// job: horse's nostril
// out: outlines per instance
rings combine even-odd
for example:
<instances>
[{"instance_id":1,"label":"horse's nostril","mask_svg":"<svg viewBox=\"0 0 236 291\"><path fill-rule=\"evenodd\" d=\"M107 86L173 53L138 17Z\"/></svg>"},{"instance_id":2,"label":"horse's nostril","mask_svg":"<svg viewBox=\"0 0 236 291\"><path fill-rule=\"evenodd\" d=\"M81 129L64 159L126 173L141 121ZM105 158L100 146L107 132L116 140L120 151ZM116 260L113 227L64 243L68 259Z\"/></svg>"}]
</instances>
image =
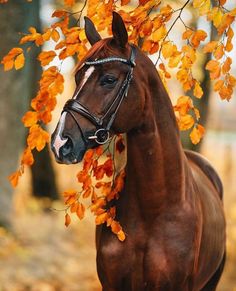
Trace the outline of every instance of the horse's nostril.
<instances>
[{"instance_id":1,"label":"horse's nostril","mask_svg":"<svg viewBox=\"0 0 236 291\"><path fill-rule=\"evenodd\" d=\"M60 151L61 155L65 157L66 156L72 152L73 148L73 144L71 139L67 137L67 142L61 147Z\"/></svg>"}]
</instances>

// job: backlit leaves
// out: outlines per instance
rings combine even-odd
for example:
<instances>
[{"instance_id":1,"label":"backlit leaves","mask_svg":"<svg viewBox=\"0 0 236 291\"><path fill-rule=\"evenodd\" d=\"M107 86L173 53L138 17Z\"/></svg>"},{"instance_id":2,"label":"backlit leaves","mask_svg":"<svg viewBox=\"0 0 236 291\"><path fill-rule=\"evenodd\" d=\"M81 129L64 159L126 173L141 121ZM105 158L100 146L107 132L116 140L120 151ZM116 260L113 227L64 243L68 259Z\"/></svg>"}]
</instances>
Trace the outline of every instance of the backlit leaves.
<instances>
[{"instance_id":1,"label":"backlit leaves","mask_svg":"<svg viewBox=\"0 0 236 291\"><path fill-rule=\"evenodd\" d=\"M213 89L224 100L230 100L236 85L236 79L231 72L232 60L228 53L232 51L234 34L232 25L235 21L236 13L235 7L230 10L224 7L226 0L199 0L187 1L176 10L164 1L148 0L137 1L137 5L130 5L127 11L124 6L130 4L131 0L123 0L119 1L111 0L106 1L94 0L86 1L81 10L77 11L78 0L64 0L65 9L57 10L53 12L54 23L42 32L38 32L35 27L29 27L28 32L22 33L19 43L22 47L14 47L1 61L5 71L23 68L28 53L33 46L42 46L48 41L53 41L55 47L48 51L42 51L37 58L43 68L43 72L39 82L39 90L31 102L31 109L23 116L22 121L29 130L26 148L22 156L19 170L10 176L11 184L16 186L20 176L24 173L24 165L32 165L34 160L32 152L35 149L39 151L49 142L49 136L44 128L44 124L48 124L51 120L53 111L57 102L57 96L64 91L64 79L60 71L60 66L49 66L56 56L62 61L72 56L80 60L84 57L88 50L84 28L79 25L71 26L70 23L80 22L81 16L86 9L87 16L91 18L100 33L111 35L112 10L119 12L125 22L130 42L140 46L143 51L149 54L156 54L156 64L161 78L165 86L168 87L167 80L174 75L183 88L184 95L179 98L174 108L179 126L181 130L191 129L190 138L194 144L198 143L204 134L204 128L199 124L200 114L198 110L194 105L194 98L202 98L204 94L200 81L196 77L193 68L200 53L211 54L211 59L206 65L206 70L213 82ZM116 211L112 208L106 209L107 202L117 198L124 184L124 172L115 173L113 158L110 153L101 163L98 158L102 155L103 150L99 148L87 152L84 159L83 170L77 174L78 182L82 184L82 192L74 192L66 195L66 205L69 207L65 217L65 223L67 227L71 222L69 211L81 219L85 216L85 206L79 199L91 199L91 205L90 209L95 215L97 224L106 223L118 237L122 241L125 235L119 223L114 220ZM182 12L190 6L216 28L218 34L217 38L206 43L207 33L202 29L195 29L188 26L184 23ZM170 36L170 32L175 30L177 22L183 25L182 43L175 43ZM122 139L118 139L115 145L116 153L123 153L125 146ZM76 21L69 21L75 16ZM190 92L193 97L186 96ZM93 186L93 179L97 180ZM2 0L1 4L8 1Z\"/></svg>"},{"instance_id":2,"label":"backlit leaves","mask_svg":"<svg viewBox=\"0 0 236 291\"><path fill-rule=\"evenodd\" d=\"M1 62L4 66L4 70L7 71L13 69L11 68L15 68L17 70L21 69L24 65L25 61L25 58L23 53L23 49L21 48L14 48L9 51L9 53L5 56L4 56Z\"/></svg>"}]
</instances>

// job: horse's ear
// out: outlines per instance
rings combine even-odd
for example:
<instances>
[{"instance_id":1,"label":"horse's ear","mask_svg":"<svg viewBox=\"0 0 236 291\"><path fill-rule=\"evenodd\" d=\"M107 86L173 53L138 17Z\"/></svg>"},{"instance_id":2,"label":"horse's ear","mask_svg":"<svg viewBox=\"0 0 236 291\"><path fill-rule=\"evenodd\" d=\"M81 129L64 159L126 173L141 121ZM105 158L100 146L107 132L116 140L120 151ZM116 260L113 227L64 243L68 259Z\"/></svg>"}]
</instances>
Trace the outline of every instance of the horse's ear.
<instances>
[{"instance_id":1,"label":"horse's ear","mask_svg":"<svg viewBox=\"0 0 236 291\"><path fill-rule=\"evenodd\" d=\"M93 23L89 18L85 16L84 18L85 20L85 33L88 40L91 45L93 45L100 40L101 40L101 37L97 31Z\"/></svg>"},{"instance_id":2,"label":"horse's ear","mask_svg":"<svg viewBox=\"0 0 236 291\"><path fill-rule=\"evenodd\" d=\"M114 39L119 46L123 48L125 47L128 41L128 36L126 28L122 18L118 13L114 12L113 11L112 29Z\"/></svg>"}]
</instances>

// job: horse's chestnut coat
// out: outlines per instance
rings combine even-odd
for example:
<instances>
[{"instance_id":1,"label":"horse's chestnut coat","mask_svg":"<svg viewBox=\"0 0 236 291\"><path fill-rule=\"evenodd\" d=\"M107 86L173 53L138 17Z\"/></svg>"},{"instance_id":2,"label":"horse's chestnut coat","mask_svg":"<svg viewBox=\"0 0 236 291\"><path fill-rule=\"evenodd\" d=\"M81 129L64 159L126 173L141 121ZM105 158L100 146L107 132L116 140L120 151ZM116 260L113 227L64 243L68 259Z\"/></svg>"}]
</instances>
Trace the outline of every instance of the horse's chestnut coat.
<instances>
[{"instance_id":1,"label":"horse's chestnut coat","mask_svg":"<svg viewBox=\"0 0 236 291\"><path fill-rule=\"evenodd\" d=\"M182 291L215 290L223 270L225 258L225 221L222 202L223 191L221 182L217 174L208 161L198 154L183 150L180 140L178 128L170 99L153 64L137 47L136 66L133 71L133 77L127 96L122 102L111 129L111 134L123 132L127 133L127 161L125 186L120 196L119 200L115 201L117 212L117 218L126 233L126 240L121 243L106 225L98 226L96 232L97 262L98 275L104 291L140 291L149 290L172 291ZM91 77L87 79L77 97L91 112L98 116L102 116L106 108L114 99L120 86L124 80L128 69L125 64L115 63L111 64L104 64L94 69ZM94 60L106 57L118 57L128 59L131 51L125 26L120 16L114 12L112 26L113 38L102 40L91 21L87 17L85 28L87 38L93 46L87 57ZM60 130L61 138L67 138L71 140L73 147L73 157L60 161L70 163L75 158L82 157L86 149L81 135L94 131L95 127L89 120L75 112L76 123L69 115L65 117L64 127ZM100 80L108 75L117 80L111 87L102 86ZM80 63L77 78L82 81L86 73L86 68L81 67ZM76 122L81 126L79 131ZM55 133L52 140L57 138Z\"/></svg>"}]
</instances>

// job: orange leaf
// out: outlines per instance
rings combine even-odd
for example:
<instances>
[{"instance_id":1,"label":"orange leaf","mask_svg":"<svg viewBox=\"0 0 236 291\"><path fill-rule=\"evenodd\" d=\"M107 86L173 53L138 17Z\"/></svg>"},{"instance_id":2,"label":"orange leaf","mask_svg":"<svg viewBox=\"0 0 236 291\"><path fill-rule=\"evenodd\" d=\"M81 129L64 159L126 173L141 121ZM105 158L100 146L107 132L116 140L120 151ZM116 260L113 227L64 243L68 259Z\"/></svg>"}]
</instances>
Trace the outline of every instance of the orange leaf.
<instances>
[{"instance_id":1,"label":"orange leaf","mask_svg":"<svg viewBox=\"0 0 236 291\"><path fill-rule=\"evenodd\" d=\"M198 124L196 127L194 127L190 134L190 137L193 144L195 144L199 143L205 132L205 131L204 127Z\"/></svg>"},{"instance_id":2,"label":"orange leaf","mask_svg":"<svg viewBox=\"0 0 236 291\"><path fill-rule=\"evenodd\" d=\"M198 83L196 80L194 89L193 93L195 97L200 98L202 97L203 93L203 91L199 83L199 81Z\"/></svg>"},{"instance_id":3,"label":"orange leaf","mask_svg":"<svg viewBox=\"0 0 236 291\"><path fill-rule=\"evenodd\" d=\"M182 131L190 129L194 124L194 120L192 116L189 114L185 114L187 115L180 116L179 119L177 119L180 130L182 130Z\"/></svg>"},{"instance_id":4,"label":"orange leaf","mask_svg":"<svg viewBox=\"0 0 236 291\"><path fill-rule=\"evenodd\" d=\"M119 222L118 222L114 220L113 220L111 224L111 229L113 233L118 234L120 230L121 232L122 229L120 225Z\"/></svg>"},{"instance_id":5,"label":"orange leaf","mask_svg":"<svg viewBox=\"0 0 236 291\"><path fill-rule=\"evenodd\" d=\"M75 4L75 0L64 0L64 4L71 7L72 6Z\"/></svg>"},{"instance_id":6,"label":"orange leaf","mask_svg":"<svg viewBox=\"0 0 236 291\"><path fill-rule=\"evenodd\" d=\"M214 60L210 60L206 65L205 69L210 71L210 77L211 79L215 79L219 78L221 71L220 63L218 61Z\"/></svg>"},{"instance_id":7,"label":"orange leaf","mask_svg":"<svg viewBox=\"0 0 236 291\"><path fill-rule=\"evenodd\" d=\"M28 30L29 30L30 34L27 35L22 37L19 43L22 44L26 43L27 42L35 42L36 46L39 46L43 44L44 42L44 40L41 34L37 32L35 28L34 27L30 27Z\"/></svg>"},{"instance_id":8,"label":"orange leaf","mask_svg":"<svg viewBox=\"0 0 236 291\"><path fill-rule=\"evenodd\" d=\"M60 35L56 29L53 29L51 33L51 35L52 39L56 42L60 39Z\"/></svg>"},{"instance_id":9,"label":"orange leaf","mask_svg":"<svg viewBox=\"0 0 236 291\"><path fill-rule=\"evenodd\" d=\"M231 68L232 60L230 57L227 57L222 67L222 73L225 74L229 72Z\"/></svg>"},{"instance_id":10,"label":"orange leaf","mask_svg":"<svg viewBox=\"0 0 236 291\"><path fill-rule=\"evenodd\" d=\"M203 42L207 36L207 33L205 31L201 30L198 30L194 32L190 41L191 43L194 47L195 48L197 48L202 40Z\"/></svg>"},{"instance_id":11,"label":"orange leaf","mask_svg":"<svg viewBox=\"0 0 236 291\"><path fill-rule=\"evenodd\" d=\"M125 231L121 230L117 233L117 236L120 241L124 241L126 237L124 232Z\"/></svg>"},{"instance_id":12,"label":"orange leaf","mask_svg":"<svg viewBox=\"0 0 236 291\"><path fill-rule=\"evenodd\" d=\"M65 219L65 226L68 227L71 222L71 218L69 214L67 213L66 212Z\"/></svg>"},{"instance_id":13,"label":"orange leaf","mask_svg":"<svg viewBox=\"0 0 236 291\"><path fill-rule=\"evenodd\" d=\"M151 34L153 26L153 22L148 18L141 26L139 31L140 35L140 37L150 36L149 35Z\"/></svg>"},{"instance_id":14,"label":"orange leaf","mask_svg":"<svg viewBox=\"0 0 236 291\"><path fill-rule=\"evenodd\" d=\"M223 44L221 44L218 46L217 47L213 53L214 57L218 60L222 58L224 54L224 48Z\"/></svg>"},{"instance_id":15,"label":"orange leaf","mask_svg":"<svg viewBox=\"0 0 236 291\"><path fill-rule=\"evenodd\" d=\"M23 155L21 162L22 164L30 166L34 163L34 160L31 149L28 147L27 147L24 152Z\"/></svg>"},{"instance_id":16,"label":"orange leaf","mask_svg":"<svg viewBox=\"0 0 236 291\"><path fill-rule=\"evenodd\" d=\"M70 207L70 212L73 213L77 212L78 207L78 203L73 203Z\"/></svg>"},{"instance_id":17,"label":"orange leaf","mask_svg":"<svg viewBox=\"0 0 236 291\"><path fill-rule=\"evenodd\" d=\"M91 192L91 188L87 188L85 192L83 194L83 198L88 198L90 195L92 191Z\"/></svg>"},{"instance_id":18,"label":"orange leaf","mask_svg":"<svg viewBox=\"0 0 236 291\"><path fill-rule=\"evenodd\" d=\"M121 6L127 5L130 1L131 0L121 0Z\"/></svg>"},{"instance_id":19,"label":"orange leaf","mask_svg":"<svg viewBox=\"0 0 236 291\"><path fill-rule=\"evenodd\" d=\"M1 62L4 66L4 70L7 71L12 69L15 63L15 68L17 69L23 66L22 63L22 61L24 65L24 59L23 52L22 48L14 48L10 50L6 56L4 56ZM17 60L16 65L14 59L18 57L16 56L23 55Z\"/></svg>"},{"instance_id":20,"label":"orange leaf","mask_svg":"<svg viewBox=\"0 0 236 291\"><path fill-rule=\"evenodd\" d=\"M104 147L100 146L96 148L95 151L96 154L99 158L103 153L103 148Z\"/></svg>"},{"instance_id":21,"label":"orange leaf","mask_svg":"<svg viewBox=\"0 0 236 291\"><path fill-rule=\"evenodd\" d=\"M12 186L15 187L18 185L19 178L22 174L21 175L21 171L17 171L15 172L8 177L9 180Z\"/></svg>"},{"instance_id":22,"label":"orange leaf","mask_svg":"<svg viewBox=\"0 0 236 291\"><path fill-rule=\"evenodd\" d=\"M103 213L97 216L95 220L96 225L98 225L102 224L106 222L108 218L108 213L106 212L104 213Z\"/></svg>"},{"instance_id":23,"label":"orange leaf","mask_svg":"<svg viewBox=\"0 0 236 291\"><path fill-rule=\"evenodd\" d=\"M36 124L38 120L37 116L37 112L31 111L27 111L29 112L26 112L24 116L22 118L22 122L23 122L25 127L30 127Z\"/></svg>"},{"instance_id":24,"label":"orange leaf","mask_svg":"<svg viewBox=\"0 0 236 291\"><path fill-rule=\"evenodd\" d=\"M77 191L73 190L66 190L65 192L64 190L63 196L66 197L73 196L77 195Z\"/></svg>"},{"instance_id":25,"label":"orange leaf","mask_svg":"<svg viewBox=\"0 0 236 291\"><path fill-rule=\"evenodd\" d=\"M41 151L49 141L49 134L38 125L33 125L30 129L29 134L27 139L27 143L31 150L35 148L39 151Z\"/></svg>"},{"instance_id":26,"label":"orange leaf","mask_svg":"<svg viewBox=\"0 0 236 291\"><path fill-rule=\"evenodd\" d=\"M64 17L68 15L68 12L64 10L55 10L52 15L52 17L55 17L59 18Z\"/></svg>"},{"instance_id":27,"label":"orange leaf","mask_svg":"<svg viewBox=\"0 0 236 291\"><path fill-rule=\"evenodd\" d=\"M180 115L186 115L189 110L192 109L193 109L193 104L192 99L188 96L182 96L178 98L177 103L174 107L174 110L179 112Z\"/></svg>"},{"instance_id":28,"label":"orange leaf","mask_svg":"<svg viewBox=\"0 0 236 291\"><path fill-rule=\"evenodd\" d=\"M38 57L38 60L41 62L41 66L45 66L47 65L55 58L56 54L54 51L43 51L45 52L41 52Z\"/></svg>"},{"instance_id":29,"label":"orange leaf","mask_svg":"<svg viewBox=\"0 0 236 291\"><path fill-rule=\"evenodd\" d=\"M224 85L220 88L219 93L219 94L222 100L230 100L232 96L233 92L233 90L231 86L226 86Z\"/></svg>"},{"instance_id":30,"label":"orange leaf","mask_svg":"<svg viewBox=\"0 0 236 291\"><path fill-rule=\"evenodd\" d=\"M214 91L219 91L224 84L224 81L223 80L219 80L215 82L217 83L214 84Z\"/></svg>"},{"instance_id":31,"label":"orange leaf","mask_svg":"<svg viewBox=\"0 0 236 291\"><path fill-rule=\"evenodd\" d=\"M85 212L85 208L83 204L82 203L78 203L77 209L76 213L79 219L82 220L84 217Z\"/></svg>"},{"instance_id":32,"label":"orange leaf","mask_svg":"<svg viewBox=\"0 0 236 291\"><path fill-rule=\"evenodd\" d=\"M218 42L216 41L212 41L208 43L204 46L203 51L205 53L212 53L215 49L218 44Z\"/></svg>"}]
</instances>

